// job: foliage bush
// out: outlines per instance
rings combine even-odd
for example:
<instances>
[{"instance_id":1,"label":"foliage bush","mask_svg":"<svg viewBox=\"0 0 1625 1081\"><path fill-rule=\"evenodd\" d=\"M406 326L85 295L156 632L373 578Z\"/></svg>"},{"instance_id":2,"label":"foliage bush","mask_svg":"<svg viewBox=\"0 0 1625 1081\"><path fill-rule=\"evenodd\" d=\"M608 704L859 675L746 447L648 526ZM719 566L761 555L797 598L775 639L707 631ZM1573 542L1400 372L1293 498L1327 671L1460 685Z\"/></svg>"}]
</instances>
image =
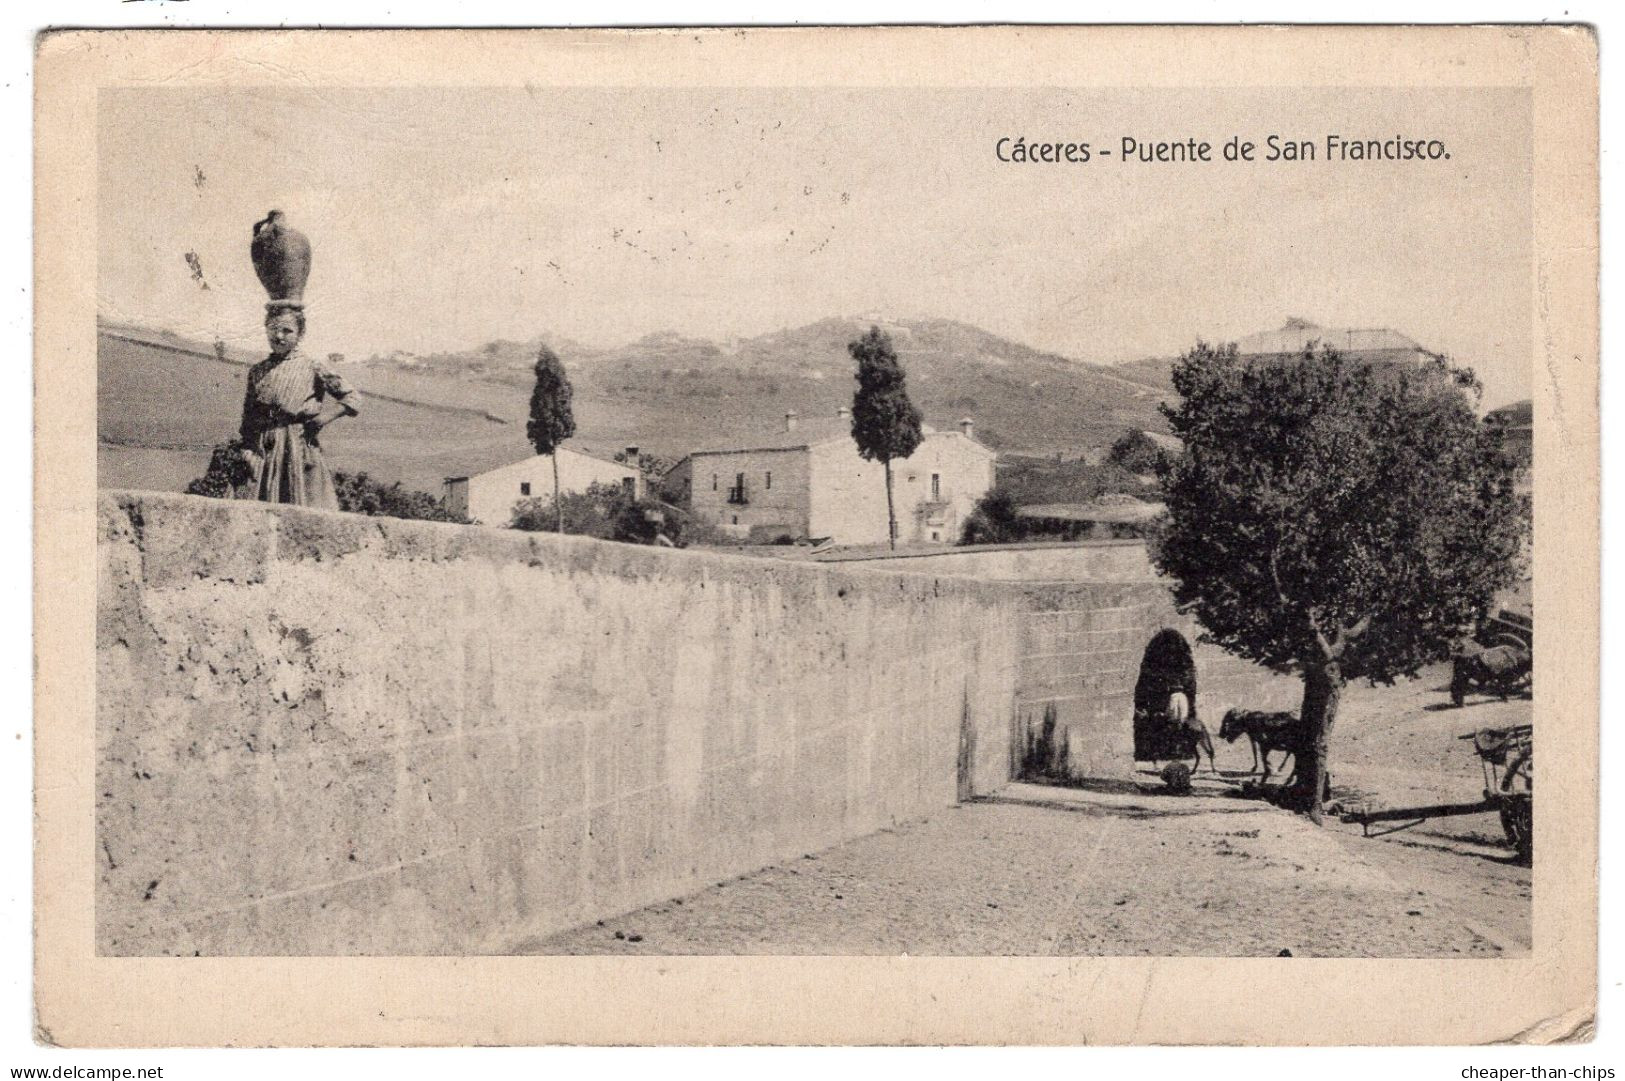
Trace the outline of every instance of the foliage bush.
<instances>
[{"instance_id":1,"label":"foliage bush","mask_svg":"<svg viewBox=\"0 0 1625 1081\"><path fill-rule=\"evenodd\" d=\"M966 545L1012 543L1026 539L1029 533L1027 522L1017 516L1017 503L1009 491L996 486L981 497L964 523L959 544Z\"/></svg>"},{"instance_id":2,"label":"foliage bush","mask_svg":"<svg viewBox=\"0 0 1625 1081\"><path fill-rule=\"evenodd\" d=\"M334 473L334 483L341 510L367 515L462 524L469 524L469 519L451 510L443 499L421 491L404 487L399 481L386 484L371 477L366 472L348 473L343 471Z\"/></svg>"},{"instance_id":3,"label":"foliage bush","mask_svg":"<svg viewBox=\"0 0 1625 1081\"><path fill-rule=\"evenodd\" d=\"M594 482L584 492L562 492L557 511L552 498L534 498L517 501L509 527L533 532L555 532L562 516L564 533L639 544L660 544L661 539L675 547L720 543L725 540L717 531L680 508L658 500L633 501L621 485Z\"/></svg>"},{"instance_id":4,"label":"foliage bush","mask_svg":"<svg viewBox=\"0 0 1625 1081\"><path fill-rule=\"evenodd\" d=\"M1081 459L1058 462L1044 459L1013 456L1000 462L998 486L1006 490L1017 505L1060 503L1087 503L1109 494L1127 494L1150 500L1161 498L1158 489L1145 485L1140 476L1109 460L1095 465Z\"/></svg>"},{"instance_id":5,"label":"foliage bush","mask_svg":"<svg viewBox=\"0 0 1625 1081\"><path fill-rule=\"evenodd\" d=\"M444 500L424 492L407 488L398 482L386 484L371 477L365 472L349 473L341 471L334 474L334 486L341 510L359 514L462 524L468 524L468 519L450 510ZM185 493L220 498L254 498L249 489L254 476L243 456L243 444L238 439L214 446L207 472L186 485Z\"/></svg>"},{"instance_id":6,"label":"foliage bush","mask_svg":"<svg viewBox=\"0 0 1625 1081\"><path fill-rule=\"evenodd\" d=\"M1112 445L1107 456L1107 462L1131 474L1138 475L1154 474L1167 466L1168 454L1144 430L1133 429L1120 436Z\"/></svg>"},{"instance_id":7,"label":"foliage bush","mask_svg":"<svg viewBox=\"0 0 1625 1081\"><path fill-rule=\"evenodd\" d=\"M186 494L223 498L231 498L252 495L244 490L253 480L253 471L243 457L244 446L238 438L213 447L209 464L205 473L188 484L185 490Z\"/></svg>"}]
</instances>

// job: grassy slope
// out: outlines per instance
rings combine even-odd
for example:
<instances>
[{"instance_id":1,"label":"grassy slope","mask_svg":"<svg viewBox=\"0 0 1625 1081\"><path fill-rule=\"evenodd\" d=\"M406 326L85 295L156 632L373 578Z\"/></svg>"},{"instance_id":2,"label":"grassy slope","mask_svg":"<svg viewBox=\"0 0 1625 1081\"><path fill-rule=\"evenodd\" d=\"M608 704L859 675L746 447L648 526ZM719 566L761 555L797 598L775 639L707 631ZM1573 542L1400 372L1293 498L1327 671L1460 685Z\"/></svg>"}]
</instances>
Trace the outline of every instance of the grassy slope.
<instances>
[{"instance_id":1,"label":"grassy slope","mask_svg":"<svg viewBox=\"0 0 1625 1081\"><path fill-rule=\"evenodd\" d=\"M212 445L232 438L239 423L246 367L155 345L134 343L104 335L99 338L98 423L100 484L176 490L206 469ZM468 451L483 452L513 445L515 458L525 454L522 426L496 424L472 414L365 398L358 404L362 415L335 423L322 438L330 463L335 469L359 470L438 494L446 470L455 471L456 460Z\"/></svg>"},{"instance_id":2,"label":"grassy slope","mask_svg":"<svg viewBox=\"0 0 1625 1081\"><path fill-rule=\"evenodd\" d=\"M857 330L853 320L828 320L723 347L658 335L569 365L576 384L577 449L606 454L630 444L673 459L725 432L759 432L793 409L804 416L828 415L851 401L852 383L844 344ZM1108 369L1076 364L950 321L926 321L899 330L899 351L908 367L911 393L931 424L945 429L966 413L976 418L978 437L998 449L1050 454L1106 444L1126 427L1162 428L1156 388ZM443 477L477 471L530 454L523 435L531 373L510 359L508 366L471 374L454 364L437 371L378 362L346 364L341 372L362 393L403 400L363 399L361 416L338 422L323 437L333 467L361 471L438 494ZM237 356L224 363L177 342L126 340L124 327L99 337L99 460L103 485L178 489L204 470L212 444L231 438L238 422L245 369Z\"/></svg>"}]
</instances>

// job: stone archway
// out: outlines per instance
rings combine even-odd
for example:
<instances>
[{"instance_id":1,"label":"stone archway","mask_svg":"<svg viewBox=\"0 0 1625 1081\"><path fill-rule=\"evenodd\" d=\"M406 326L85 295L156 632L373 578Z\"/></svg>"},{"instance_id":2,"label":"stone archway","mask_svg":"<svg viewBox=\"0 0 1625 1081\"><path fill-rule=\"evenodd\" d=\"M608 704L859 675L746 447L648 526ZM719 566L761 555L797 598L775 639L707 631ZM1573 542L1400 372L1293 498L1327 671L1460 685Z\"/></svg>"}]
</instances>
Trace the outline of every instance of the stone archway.
<instances>
[{"instance_id":1,"label":"stone archway","mask_svg":"<svg viewBox=\"0 0 1625 1081\"><path fill-rule=\"evenodd\" d=\"M1191 717L1196 717L1197 678L1192 648L1182 633L1172 628L1163 628L1152 637L1144 650L1133 698L1134 760L1139 761L1162 761L1193 756L1194 736L1187 730L1169 725L1168 700L1178 693L1186 696Z\"/></svg>"}]
</instances>

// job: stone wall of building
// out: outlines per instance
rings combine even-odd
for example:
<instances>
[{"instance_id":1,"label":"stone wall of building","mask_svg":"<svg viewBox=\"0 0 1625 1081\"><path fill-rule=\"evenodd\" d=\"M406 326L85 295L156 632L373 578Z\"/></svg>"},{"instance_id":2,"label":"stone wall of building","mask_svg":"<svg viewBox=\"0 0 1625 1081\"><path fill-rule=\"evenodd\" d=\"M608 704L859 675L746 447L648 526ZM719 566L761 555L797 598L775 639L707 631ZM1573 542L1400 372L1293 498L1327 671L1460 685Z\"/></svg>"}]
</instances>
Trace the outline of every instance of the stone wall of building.
<instances>
[{"instance_id":1,"label":"stone wall of building","mask_svg":"<svg viewBox=\"0 0 1625 1081\"><path fill-rule=\"evenodd\" d=\"M1068 780L1125 780L1133 774L1133 692L1145 650L1152 637L1167 627L1179 631L1192 646L1198 677L1198 715L1213 733L1220 768L1246 769L1253 761L1245 741L1229 747L1216 739L1220 721L1228 708L1297 709L1301 701L1301 681L1271 673L1200 641L1196 621L1176 611L1166 582L1156 575L1143 541L1125 540L958 547L939 552L872 552L830 556L831 562L1006 583L1021 596L1014 774Z\"/></svg>"},{"instance_id":2,"label":"stone wall of building","mask_svg":"<svg viewBox=\"0 0 1625 1081\"><path fill-rule=\"evenodd\" d=\"M1217 740L1220 719L1228 708L1296 709L1303 689L1298 679L1273 674L1198 640L1199 627L1174 609L1168 589L1158 580L1032 584L1025 587L1020 636L1017 705L1019 753L1026 759L1036 748L1039 759L1028 771L1071 780L1124 778L1133 768L1133 693L1145 649L1154 635L1167 627L1179 631L1192 644L1198 679L1198 716L1215 736L1220 768L1247 768L1252 756L1244 740L1230 747Z\"/></svg>"}]
</instances>

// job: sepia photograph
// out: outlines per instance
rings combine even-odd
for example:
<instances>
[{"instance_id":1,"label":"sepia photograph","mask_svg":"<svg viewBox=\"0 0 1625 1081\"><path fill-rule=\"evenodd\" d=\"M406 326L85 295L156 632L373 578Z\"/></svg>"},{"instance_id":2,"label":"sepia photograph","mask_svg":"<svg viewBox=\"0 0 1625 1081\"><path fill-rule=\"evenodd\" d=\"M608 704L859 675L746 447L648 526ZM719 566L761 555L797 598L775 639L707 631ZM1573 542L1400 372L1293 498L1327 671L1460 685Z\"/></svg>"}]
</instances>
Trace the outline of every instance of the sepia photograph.
<instances>
[{"instance_id":1,"label":"sepia photograph","mask_svg":"<svg viewBox=\"0 0 1625 1081\"><path fill-rule=\"evenodd\" d=\"M1558 751L1594 735L1594 637L1571 652L1581 669L1547 669L1546 624L1588 617L1549 569L1555 536L1535 508L1596 499L1595 476L1537 465L1538 428L1567 423L1594 440L1595 401L1562 400L1543 315L1536 93L1529 78L1414 85L1067 85L1063 63L1026 86L765 78L795 41L645 35L656 56L755 49L752 78L341 85L285 79L112 80L96 87L80 243L95 269L71 327L94 386L93 722L80 787L93 832L63 867L84 880L94 964L127 959L609 958L1309 959L1449 962L1438 978L1465 987L1503 963L1544 964L1537 888L1595 865L1568 801L1535 803L1535 729ZM1552 774L1541 779L1583 802L1590 772Z\"/></svg>"}]
</instances>

